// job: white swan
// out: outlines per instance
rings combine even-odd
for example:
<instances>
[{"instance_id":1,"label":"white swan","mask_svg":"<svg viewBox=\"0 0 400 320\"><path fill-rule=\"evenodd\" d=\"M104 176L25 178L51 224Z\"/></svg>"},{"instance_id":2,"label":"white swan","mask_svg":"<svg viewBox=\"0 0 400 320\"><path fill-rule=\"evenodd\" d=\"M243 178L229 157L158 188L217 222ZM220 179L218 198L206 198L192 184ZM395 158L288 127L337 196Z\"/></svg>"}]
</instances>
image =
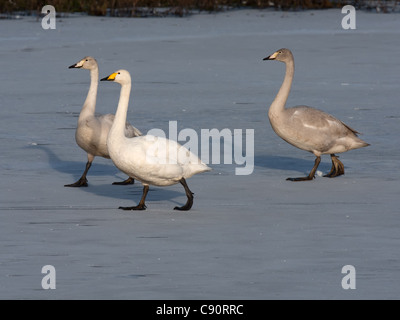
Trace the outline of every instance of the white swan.
<instances>
[{"instance_id":1,"label":"white swan","mask_svg":"<svg viewBox=\"0 0 400 320\"><path fill-rule=\"evenodd\" d=\"M321 160L320 156L323 154L331 154L332 166L331 170L325 177L332 178L344 174L344 167L342 163L335 154L345 152L350 150L368 146L369 144L357 137L358 132L331 115L319 110L306 106L298 106L286 109L285 106L291 87L292 82L294 75L294 59L290 49L281 49L262 60L277 60L286 63L286 72L284 80L280 89L269 109L268 115L272 127L276 134L284 140L289 143L300 149L311 152L316 156L315 164L308 176L297 178L289 178L286 180L295 181L304 181L313 179L316 171Z\"/></svg>"},{"instance_id":2,"label":"white swan","mask_svg":"<svg viewBox=\"0 0 400 320\"><path fill-rule=\"evenodd\" d=\"M124 135L124 125L126 121L129 99L131 88L131 78L129 72L125 70L118 70L118 71L100 80L103 81L113 81L119 83L121 87L119 102L114 121L109 133L107 141L110 156L116 167L128 175L142 182L144 187L142 198L137 206L129 207L118 207L124 210L143 210L146 208L145 201L150 185L161 186L167 186L181 183L185 190L187 198L185 206L173 208L176 210L190 210L193 203L193 195L186 183L186 179L196 174L212 170L208 166L201 162L201 160L195 155L175 141L150 135L129 138Z\"/></svg>"},{"instance_id":3,"label":"white swan","mask_svg":"<svg viewBox=\"0 0 400 320\"><path fill-rule=\"evenodd\" d=\"M68 67L71 68L81 68L90 70L91 81L88 93L79 116L75 137L77 143L87 154L88 161L87 161L85 170L79 180L72 184L65 185L65 187L77 187L88 186L86 176L96 155L99 156L110 159L106 143L108 134L114 119L114 114L97 115L95 112L99 74L97 61L93 57L87 56L75 64ZM125 130L125 134L130 137L141 135L140 131L128 123L126 123ZM115 182L112 184L131 184L135 182L132 178L129 178L121 182Z\"/></svg>"}]
</instances>

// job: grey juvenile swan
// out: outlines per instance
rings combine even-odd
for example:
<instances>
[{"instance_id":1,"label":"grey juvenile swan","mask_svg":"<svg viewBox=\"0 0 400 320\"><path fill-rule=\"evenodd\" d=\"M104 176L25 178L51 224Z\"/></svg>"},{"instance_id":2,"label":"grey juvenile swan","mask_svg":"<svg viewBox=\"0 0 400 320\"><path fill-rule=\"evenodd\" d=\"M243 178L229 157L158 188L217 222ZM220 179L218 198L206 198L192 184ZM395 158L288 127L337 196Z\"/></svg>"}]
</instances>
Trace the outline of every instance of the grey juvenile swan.
<instances>
[{"instance_id":1,"label":"grey juvenile swan","mask_svg":"<svg viewBox=\"0 0 400 320\"><path fill-rule=\"evenodd\" d=\"M96 155L99 156L110 159L106 141L107 143L107 137L114 120L114 115L112 114L99 115L95 114L96 101L99 78L99 73L97 61L93 57L87 56L75 64L68 67L71 68L80 68L90 70L91 81L88 93L79 116L75 137L77 143L87 154L88 161L87 161L85 170L79 180L72 184L65 185L65 187L84 187L88 186L87 180L86 176ZM140 131L128 123L125 124L125 135L128 137L133 137L141 135ZM115 182L112 184L119 184L121 185L134 183L134 179L130 177L123 182Z\"/></svg>"},{"instance_id":2,"label":"grey juvenile swan","mask_svg":"<svg viewBox=\"0 0 400 320\"><path fill-rule=\"evenodd\" d=\"M298 106L286 109L285 105L289 95L294 74L294 59L290 50L283 48L262 60L277 60L286 63L286 74L280 89L269 109L268 116L272 127L277 135L290 144L298 148L313 153L316 157L314 165L308 176L296 178L287 178L287 180L294 181L304 181L311 180L315 177L315 173L321 160L321 154L330 154L332 162L332 167L329 173L323 176L332 178L344 174L344 166L335 154L345 152L350 150L368 146L369 144L357 137L358 132L331 115L317 109L306 106Z\"/></svg>"}]
</instances>

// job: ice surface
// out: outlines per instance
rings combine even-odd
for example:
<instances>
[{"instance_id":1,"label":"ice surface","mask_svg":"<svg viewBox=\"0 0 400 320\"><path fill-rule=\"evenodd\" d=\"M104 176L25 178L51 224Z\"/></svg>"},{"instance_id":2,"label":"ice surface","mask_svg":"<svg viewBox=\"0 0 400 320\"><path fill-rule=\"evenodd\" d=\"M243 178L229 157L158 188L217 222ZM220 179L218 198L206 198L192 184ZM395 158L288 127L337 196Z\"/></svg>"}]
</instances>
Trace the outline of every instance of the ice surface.
<instances>
[{"instance_id":1,"label":"ice surface","mask_svg":"<svg viewBox=\"0 0 400 320\"><path fill-rule=\"evenodd\" d=\"M0 268L0 299L398 299L400 288L399 146L400 120L399 89L400 15L357 12L357 30L342 30L340 10L288 12L241 10L212 14L201 14L183 18L128 19L74 16L57 20L56 30L43 30L39 19L26 17L20 20L0 20L0 59L1 63L0 108L0 198L1 235ZM119 205L131 206L139 201L142 189L139 183L132 186L111 186L112 182L126 178L107 159L96 158L88 175L89 187L76 189L62 187L81 176L87 156L75 143L74 134L77 118L89 86L89 73L85 70L69 70L68 66L87 55L98 58L101 78L121 68L131 71L133 82L128 119L143 132L153 128L168 130L169 121L177 121L179 129L255 129L255 169L250 176L235 176L236 164L211 164L212 172L195 176L187 181L195 196L193 210L178 213L171 208L187 201L181 185L164 188L151 187L147 200L148 210L143 212L125 212L117 209ZM284 143L272 130L266 112L283 80L284 64L261 60L281 47L289 47L295 55L296 73L288 105L307 104L327 111L361 132L371 147L351 151L340 156L347 174L332 180L318 176L313 182L295 183L286 181L286 177L306 175L314 164L314 156ZM119 85L100 82L97 109L101 113L115 112L119 91ZM341 285L343 265L353 265L356 270L356 290L344 290ZM56 270L56 290L42 290L43 265L53 265ZM324 155L319 170L324 174L330 170L330 158Z\"/></svg>"}]
</instances>

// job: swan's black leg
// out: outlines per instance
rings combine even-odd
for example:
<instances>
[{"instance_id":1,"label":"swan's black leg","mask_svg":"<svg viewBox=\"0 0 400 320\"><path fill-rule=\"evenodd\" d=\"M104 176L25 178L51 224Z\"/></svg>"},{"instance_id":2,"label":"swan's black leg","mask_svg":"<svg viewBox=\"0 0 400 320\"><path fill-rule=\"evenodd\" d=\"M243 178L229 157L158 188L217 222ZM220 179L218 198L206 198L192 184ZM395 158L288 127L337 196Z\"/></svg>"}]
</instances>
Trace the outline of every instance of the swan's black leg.
<instances>
[{"instance_id":1,"label":"swan's black leg","mask_svg":"<svg viewBox=\"0 0 400 320\"><path fill-rule=\"evenodd\" d=\"M135 181L134 178L129 177L129 178L126 179L126 180L119 182L113 182L112 185L127 185L134 184Z\"/></svg>"},{"instance_id":2,"label":"swan's black leg","mask_svg":"<svg viewBox=\"0 0 400 320\"><path fill-rule=\"evenodd\" d=\"M315 173L319 165L321 160L320 156L317 156L315 160L314 166L313 167L308 176L304 177L294 178L288 178L285 180L294 181L309 181L314 179L315 175Z\"/></svg>"},{"instance_id":3,"label":"swan's black leg","mask_svg":"<svg viewBox=\"0 0 400 320\"><path fill-rule=\"evenodd\" d=\"M186 211L190 210L193 204L193 194L187 185L186 181L183 177L179 182L182 184L185 190L187 198L187 201L185 205L181 207L175 207L174 210Z\"/></svg>"},{"instance_id":4,"label":"swan's black leg","mask_svg":"<svg viewBox=\"0 0 400 320\"><path fill-rule=\"evenodd\" d=\"M146 208L145 201L147 194L149 190L149 186L147 185L145 185L143 189L143 192L142 197L138 205L137 206L129 207L119 207L119 209L126 210L145 210Z\"/></svg>"},{"instance_id":5,"label":"swan's black leg","mask_svg":"<svg viewBox=\"0 0 400 320\"><path fill-rule=\"evenodd\" d=\"M88 181L86 177L87 173L89 170L91 166L92 162L90 161L89 160L86 164L86 167L84 172L79 180L72 184L63 185L66 187L87 187L88 185Z\"/></svg>"},{"instance_id":6,"label":"swan's black leg","mask_svg":"<svg viewBox=\"0 0 400 320\"><path fill-rule=\"evenodd\" d=\"M344 174L344 166L342 162L338 159L339 157L334 154L331 154L332 166L331 171L326 175L323 176L331 178L339 176Z\"/></svg>"}]
</instances>

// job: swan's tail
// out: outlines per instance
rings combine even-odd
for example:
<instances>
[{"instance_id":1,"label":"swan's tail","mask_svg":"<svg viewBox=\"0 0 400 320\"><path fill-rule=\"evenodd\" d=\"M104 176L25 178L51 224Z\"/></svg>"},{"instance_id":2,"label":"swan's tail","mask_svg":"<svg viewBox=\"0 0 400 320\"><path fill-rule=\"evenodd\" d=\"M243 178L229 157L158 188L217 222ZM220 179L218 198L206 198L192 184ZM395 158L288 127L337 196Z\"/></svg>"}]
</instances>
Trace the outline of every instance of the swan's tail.
<instances>
[{"instance_id":1,"label":"swan's tail","mask_svg":"<svg viewBox=\"0 0 400 320\"><path fill-rule=\"evenodd\" d=\"M370 146L370 144L357 137L354 137L354 138L352 142L351 149L356 149L364 147Z\"/></svg>"},{"instance_id":2,"label":"swan's tail","mask_svg":"<svg viewBox=\"0 0 400 320\"><path fill-rule=\"evenodd\" d=\"M370 144L359 138L355 132L354 135L351 140L350 143L349 149L348 150L358 149L366 147L368 147Z\"/></svg>"},{"instance_id":3,"label":"swan's tail","mask_svg":"<svg viewBox=\"0 0 400 320\"><path fill-rule=\"evenodd\" d=\"M183 175L185 179L197 174L213 170L201 161L198 163L191 163L186 166L184 170L184 174Z\"/></svg>"}]
</instances>

